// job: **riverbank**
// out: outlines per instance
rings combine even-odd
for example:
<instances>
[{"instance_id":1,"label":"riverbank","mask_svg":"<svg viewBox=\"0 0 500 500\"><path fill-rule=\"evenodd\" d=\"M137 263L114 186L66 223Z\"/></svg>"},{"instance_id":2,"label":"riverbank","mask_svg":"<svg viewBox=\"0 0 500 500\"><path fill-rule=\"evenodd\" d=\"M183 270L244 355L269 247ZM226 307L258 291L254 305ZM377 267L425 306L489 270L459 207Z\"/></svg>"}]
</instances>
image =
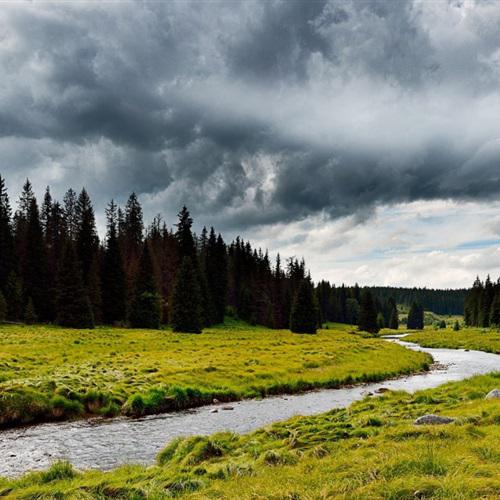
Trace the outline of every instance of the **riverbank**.
<instances>
[{"instance_id":1,"label":"riverbank","mask_svg":"<svg viewBox=\"0 0 500 500\"><path fill-rule=\"evenodd\" d=\"M417 343L422 346L433 348L470 349L500 354L500 331L493 329L466 328L458 331L454 331L450 329L426 330L418 332L411 330L404 340Z\"/></svg>"},{"instance_id":2,"label":"riverbank","mask_svg":"<svg viewBox=\"0 0 500 500\"><path fill-rule=\"evenodd\" d=\"M201 335L175 334L168 330L134 330L115 328L99 328L95 330L70 330L54 327L0 325L0 426L9 427L30 423L67 420L96 416L110 417L121 415L137 417L191 408L212 403L214 399L227 402L279 394L293 394L319 388L335 388L359 383L378 381L427 369L432 360L428 355L408 350L380 339L370 339L339 330L320 330L317 335L297 335L284 330L278 331L232 322L224 326L208 329Z\"/></svg>"},{"instance_id":3,"label":"riverbank","mask_svg":"<svg viewBox=\"0 0 500 500\"><path fill-rule=\"evenodd\" d=\"M110 496L121 498L162 498L173 496L192 498L233 498L236 491L239 498L374 498L497 498L500 493L498 466L500 462L500 406L498 400L485 400L486 393L500 385L500 372L446 384L437 388L414 393L388 392L376 398L366 398L345 409L334 410L318 416L298 417L269 426L247 435L225 433L204 437L194 437L175 440L159 454L156 467L127 466L105 473L96 471L78 472L66 463L56 464L46 472L29 474L17 480L0 479L0 495L12 498L70 497L91 498ZM450 417L455 421L447 425L414 425L415 419L429 413Z\"/></svg>"}]
</instances>

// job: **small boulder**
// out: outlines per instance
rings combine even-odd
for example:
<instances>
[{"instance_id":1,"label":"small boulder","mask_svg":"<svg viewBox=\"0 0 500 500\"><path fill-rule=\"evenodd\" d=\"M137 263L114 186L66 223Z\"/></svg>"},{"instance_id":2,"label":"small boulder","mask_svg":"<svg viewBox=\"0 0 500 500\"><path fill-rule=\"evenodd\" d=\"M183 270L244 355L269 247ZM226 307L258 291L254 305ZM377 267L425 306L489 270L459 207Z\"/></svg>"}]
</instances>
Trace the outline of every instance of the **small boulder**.
<instances>
[{"instance_id":1,"label":"small boulder","mask_svg":"<svg viewBox=\"0 0 500 500\"><path fill-rule=\"evenodd\" d=\"M389 389L385 387L380 387L380 388L375 391L375 392L380 394L383 393L387 392L391 389Z\"/></svg>"},{"instance_id":2,"label":"small boulder","mask_svg":"<svg viewBox=\"0 0 500 500\"><path fill-rule=\"evenodd\" d=\"M454 422L454 419L449 417L445 417L437 415L431 414L426 414L416 419L414 422L415 425L433 425L448 424Z\"/></svg>"},{"instance_id":3,"label":"small boulder","mask_svg":"<svg viewBox=\"0 0 500 500\"><path fill-rule=\"evenodd\" d=\"M485 397L485 399L500 399L500 389L492 389Z\"/></svg>"},{"instance_id":4,"label":"small boulder","mask_svg":"<svg viewBox=\"0 0 500 500\"><path fill-rule=\"evenodd\" d=\"M213 398L212 402L214 403L212 404L218 404L220 402L217 398Z\"/></svg>"},{"instance_id":5,"label":"small boulder","mask_svg":"<svg viewBox=\"0 0 500 500\"><path fill-rule=\"evenodd\" d=\"M222 407L222 410L234 410L234 407L230 406L226 406Z\"/></svg>"},{"instance_id":6,"label":"small boulder","mask_svg":"<svg viewBox=\"0 0 500 500\"><path fill-rule=\"evenodd\" d=\"M218 413L218 410L217 409L213 409L212 408L211 413Z\"/></svg>"}]
</instances>

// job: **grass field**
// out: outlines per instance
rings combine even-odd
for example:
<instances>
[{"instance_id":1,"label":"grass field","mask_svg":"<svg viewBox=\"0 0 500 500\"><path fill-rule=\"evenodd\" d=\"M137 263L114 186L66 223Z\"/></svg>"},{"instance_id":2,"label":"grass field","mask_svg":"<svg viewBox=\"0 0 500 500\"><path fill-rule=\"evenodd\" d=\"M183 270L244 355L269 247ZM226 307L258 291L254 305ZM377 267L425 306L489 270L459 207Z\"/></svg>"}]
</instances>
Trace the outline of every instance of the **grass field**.
<instances>
[{"instance_id":1,"label":"grass field","mask_svg":"<svg viewBox=\"0 0 500 500\"><path fill-rule=\"evenodd\" d=\"M408 350L382 340L365 338L338 330L322 330L316 335L300 335L250 326L232 322L224 327L208 329L201 335L175 334L168 330L159 331L104 328L88 331L77 331L45 326L0 326L0 425L8 426L37 421L74 418L91 415L113 416L121 413L133 416L175 410L211 402L214 397L223 401L302 391L318 387L336 387L347 384L379 380L428 368L431 359L426 355Z\"/></svg>"},{"instance_id":2,"label":"grass field","mask_svg":"<svg viewBox=\"0 0 500 500\"><path fill-rule=\"evenodd\" d=\"M347 409L335 410L315 417L299 417L267 427L248 435L219 434L208 437L194 437L176 440L168 445L158 457L158 465L153 467L127 466L108 472L77 472L68 464L60 462L47 471L29 474L17 480L0 480L0 495L12 498L141 498L156 499L174 497L205 499L238 499L319 499L323 498L380 499L436 498L443 499L492 499L500 497L500 406L498 400L484 400L485 393L500 385L500 372L411 394L397 392L357 402ZM414 426L413 419L427 413L435 413L457 418L454 423L444 426L433 425Z\"/></svg>"},{"instance_id":3,"label":"grass field","mask_svg":"<svg viewBox=\"0 0 500 500\"><path fill-rule=\"evenodd\" d=\"M421 332L413 332L403 340L415 342L425 347L438 348L440 347L445 348L478 350L500 354L500 331L496 330L467 328L458 331L454 331L449 329L431 330L425 330Z\"/></svg>"}]
</instances>

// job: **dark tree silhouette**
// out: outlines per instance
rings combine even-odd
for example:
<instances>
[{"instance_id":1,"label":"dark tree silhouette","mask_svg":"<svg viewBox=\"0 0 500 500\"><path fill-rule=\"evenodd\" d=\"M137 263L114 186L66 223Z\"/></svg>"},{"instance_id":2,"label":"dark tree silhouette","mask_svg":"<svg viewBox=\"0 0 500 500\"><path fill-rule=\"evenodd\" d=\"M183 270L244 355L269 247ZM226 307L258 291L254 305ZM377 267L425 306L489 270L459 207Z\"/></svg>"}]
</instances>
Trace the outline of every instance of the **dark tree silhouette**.
<instances>
[{"instance_id":1,"label":"dark tree silhouette","mask_svg":"<svg viewBox=\"0 0 500 500\"><path fill-rule=\"evenodd\" d=\"M314 294L312 285L309 281L304 279L299 285L293 302L290 320L290 330L295 333L315 334L317 330L318 312L316 298Z\"/></svg>"}]
</instances>

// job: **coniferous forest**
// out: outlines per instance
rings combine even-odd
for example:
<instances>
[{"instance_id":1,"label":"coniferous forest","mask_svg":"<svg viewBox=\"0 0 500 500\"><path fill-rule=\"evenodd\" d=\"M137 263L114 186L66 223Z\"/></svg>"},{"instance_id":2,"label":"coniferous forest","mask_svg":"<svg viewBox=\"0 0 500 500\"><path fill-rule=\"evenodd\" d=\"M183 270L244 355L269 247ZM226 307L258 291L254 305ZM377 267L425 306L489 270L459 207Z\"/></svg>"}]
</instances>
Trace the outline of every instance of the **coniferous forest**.
<instances>
[{"instance_id":1,"label":"coniferous forest","mask_svg":"<svg viewBox=\"0 0 500 500\"><path fill-rule=\"evenodd\" d=\"M468 292L465 300L464 311L464 321L467 326L484 327L500 327L500 279L493 283L489 274L483 283L478 276L473 284L472 288Z\"/></svg>"},{"instance_id":2,"label":"coniferous forest","mask_svg":"<svg viewBox=\"0 0 500 500\"><path fill-rule=\"evenodd\" d=\"M352 287L331 285L328 281L321 281L314 287L304 261L293 257L282 262L280 255L272 263L267 254L239 237L229 244L212 228L204 228L198 236L192 231L193 221L186 207L181 208L175 228L169 228L159 215L145 226L141 204L133 192L123 208L111 200L106 209L106 235L101 241L98 235L92 202L85 188L79 193L69 188L61 202L53 199L48 187L40 205L29 180L25 182L15 210L11 204L4 180L0 178L0 312L7 321L52 322L63 326L87 328L99 324L117 324L158 329L162 323L170 323L175 331L199 333L205 327L222 322L226 313L252 323L274 328L290 328L294 331L312 333L324 322L360 324L360 328L375 332L384 327L397 329L399 322L397 304L416 304L441 314L461 313L466 291L369 287L362 290L358 285ZM466 319L469 324L483 324L498 312L477 312L491 309L498 286L476 282L467 300Z\"/></svg>"}]
</instances>

